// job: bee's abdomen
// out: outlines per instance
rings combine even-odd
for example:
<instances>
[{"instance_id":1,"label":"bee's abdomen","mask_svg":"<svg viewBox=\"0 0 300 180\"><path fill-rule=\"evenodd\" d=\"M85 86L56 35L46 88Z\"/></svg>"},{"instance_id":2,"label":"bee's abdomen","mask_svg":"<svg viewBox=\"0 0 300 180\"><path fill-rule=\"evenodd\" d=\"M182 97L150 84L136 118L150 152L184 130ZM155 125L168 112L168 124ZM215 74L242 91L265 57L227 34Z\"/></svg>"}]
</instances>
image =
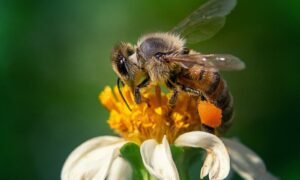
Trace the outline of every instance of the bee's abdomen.
<instances>
[{"instance_id":1,"label":"bee's abdomen","mask_svg":"<svg viewBox=\"0 0 300 180\"><path fill-rule=\"evenodd\" d=\"M207 99L214 104L219 108L222 110L222 122L220 126L219 126L217 130L221 132L224 132L230 127L232 119L233 113L233 99L228 89L225 81L223 80L218 72L214 72L206 71L202 70L199 74L198 81L202 86L202 90Z\"/></svg>"},{"instance_id":2,"label":"bee's abdomen","mask_svg":"<svg viewBox=\"0 0 300 180\"><path fill-rule=\"evenodd\" d=\"M222 110L222 121L221 125L216 129L220 132L224 132L230 127L232 119L233 111L233 99L228 89L225 81L223 80L218 72L213 72L202 69L201 70L197 69L196 70L190 69L189 73L185 73L178 79L179 83L183 84L199 92L194 95L199 95L203 94L206 99Z\"/></svg>"},{"instance_id":3,"label":"bee's abdomen","mask_svg":"<svg viewBox=\"0 0 300 180\"><path fill-rule=\"evenodd\" d=\"M223 87L217 90L216 91L211 99L211 100L215 105L221 109L222 109L222 122L220 126L217 130L220 132L224 133L231 125L232 124L233 108L233 99L231 94L228 89L225 81L223 80L221 80L223 85L221 86Z\"/></svg>"}]
</instances>

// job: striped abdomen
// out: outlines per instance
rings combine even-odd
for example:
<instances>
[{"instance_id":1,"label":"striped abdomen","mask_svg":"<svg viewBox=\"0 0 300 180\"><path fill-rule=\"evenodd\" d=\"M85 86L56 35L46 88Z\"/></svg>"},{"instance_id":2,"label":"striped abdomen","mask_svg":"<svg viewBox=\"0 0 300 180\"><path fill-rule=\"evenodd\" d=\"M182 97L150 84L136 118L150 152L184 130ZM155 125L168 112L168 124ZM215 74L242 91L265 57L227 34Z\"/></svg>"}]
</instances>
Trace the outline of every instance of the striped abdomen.
<instances>
[{"instance_id":1,"label":"striped abdomen","mask_svg":"<svg viewBox=\"0 0 300 180\"><path fill-rule=\"evenodd\" d=\"M214 72L208 71L201 69L190 69L190 72L185 72L178 78L178 82L183 85L190 88L198 91L200 94L194 93L198 95L202 94L204 97L206 99L222 110L222 124L216 129L220 132L225 132L229 128L231 124L231 120L233 113L233 100L231 95L227 87L226 83L220 76L219 72Z\"/></svg>"}]
</instances>

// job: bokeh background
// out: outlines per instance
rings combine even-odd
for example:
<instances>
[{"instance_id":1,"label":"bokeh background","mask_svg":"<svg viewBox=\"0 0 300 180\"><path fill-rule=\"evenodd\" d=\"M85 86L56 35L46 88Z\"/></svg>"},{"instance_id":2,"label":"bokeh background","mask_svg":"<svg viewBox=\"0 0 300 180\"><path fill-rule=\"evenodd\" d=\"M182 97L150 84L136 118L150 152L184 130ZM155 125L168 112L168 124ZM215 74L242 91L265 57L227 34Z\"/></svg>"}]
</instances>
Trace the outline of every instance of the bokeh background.
<instances>
[{"instance_id":1,"label":"bokeh background","mask_svg":"<svg viewBox=\"0 0 300 180\"><path fill-rule=\"evenodd\" d=\"M109 57L113 45L119 41L136 42L137 38L144 33L155 31L167 31L202 3L198 0L185 1L175 0L148 0L144 1L132 0L125 1L119 0L84 1L52 0L26 1L12 0L0 3L0 53L1 101L0 116L1 120L0 131L0 179L39 179L48 180L59 179L60 171L66 157L74 148L84 141L99 135L113 134L106 124L108 114L98 101L98 93L107 85L115 85L116 77L111 68ZM238 138L258 153L264 160L269 170L282 179L300 179L299 166L299 120L300 80L299 70L300 60L300 2L295 0L283 1L279 0L267 1L254 0L241 2L227 19L226 26L213 38L194 47L205 53L231 53L241 58L247 64L247 69L240 72L229 72L223 73L235 98L236 109L235 124L226 136Z\"/></svg>"}]
</instances>

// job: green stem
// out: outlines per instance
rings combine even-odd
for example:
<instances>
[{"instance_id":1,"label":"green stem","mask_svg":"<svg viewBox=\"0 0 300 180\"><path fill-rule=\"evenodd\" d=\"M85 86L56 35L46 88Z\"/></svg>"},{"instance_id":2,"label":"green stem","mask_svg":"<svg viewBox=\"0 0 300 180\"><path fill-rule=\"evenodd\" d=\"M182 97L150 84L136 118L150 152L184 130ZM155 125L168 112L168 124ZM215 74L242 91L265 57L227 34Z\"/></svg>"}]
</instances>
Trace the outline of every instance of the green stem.
<instances>
[{"instance_id":1,"label":"green stem","mask_svg":"<svg viewBox=\"0 0 300 180\"><path fill-rule=\"evenodd\" d=\"M132 175L132 179L135 180L150 180L150 176L143 164L142 159L140 153L140 149L138 145L134 143L128 143L124 145L123 146L120 150L120 153L123 158L128 161L131 166L133 171Z\"/></svg>"},{"instance_id":2,"label":"green stem","mask_svg":"<svg viewBox=\"0 0 300 180\"><path fill-rule=\"evenodd\" d=\"M171 149L172 155L178 170L179 174L181 180L189 180L190 178L190 171L191 167L195 162L195 161L199 160L199 157L201 157L203 151L199 149L195 148L188 148L178 147L174 145L171 145ZM200 161L202 161L201 158Z\"/></svg>"}]
</instances>

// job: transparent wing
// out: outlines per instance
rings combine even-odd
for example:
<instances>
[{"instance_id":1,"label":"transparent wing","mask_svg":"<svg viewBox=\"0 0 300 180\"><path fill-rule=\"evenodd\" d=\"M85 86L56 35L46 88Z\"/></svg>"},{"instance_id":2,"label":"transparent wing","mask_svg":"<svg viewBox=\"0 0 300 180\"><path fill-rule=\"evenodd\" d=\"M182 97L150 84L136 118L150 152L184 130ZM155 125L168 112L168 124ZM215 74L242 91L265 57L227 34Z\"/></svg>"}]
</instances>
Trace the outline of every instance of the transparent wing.
<instances>
[{"instance_id":1,"label":"transparent wing","mask_svg":"<svg viewBox=\"0 0 300 180\"><path fill-rule=\"evenodd\" d=\"M186 39L188 43L197 43L208 39L215 35L225 24L225 16L229 14L236 4L236 0L210 0L205 3L196 10L189 16L186 18L170 31L179 34Z\"/></svg>"},{"instance_id":2,"label":"transparent wing","mask_svg":"<svg viewBox=\"0 0 300 180\"><path fill-rule=\"evenodd\" d=\"M180 55L169 57L166 59L177 64L183 67L188 69L194 67L194 66L198 66L204 69L208 69L212 71L225 70L229 71L234 70L241 70L245 68L245 64L238 58L232 55L226 54L205 54L207 55L201 54L193 54L189 55Z\"/></svg>"}]
</instances>

